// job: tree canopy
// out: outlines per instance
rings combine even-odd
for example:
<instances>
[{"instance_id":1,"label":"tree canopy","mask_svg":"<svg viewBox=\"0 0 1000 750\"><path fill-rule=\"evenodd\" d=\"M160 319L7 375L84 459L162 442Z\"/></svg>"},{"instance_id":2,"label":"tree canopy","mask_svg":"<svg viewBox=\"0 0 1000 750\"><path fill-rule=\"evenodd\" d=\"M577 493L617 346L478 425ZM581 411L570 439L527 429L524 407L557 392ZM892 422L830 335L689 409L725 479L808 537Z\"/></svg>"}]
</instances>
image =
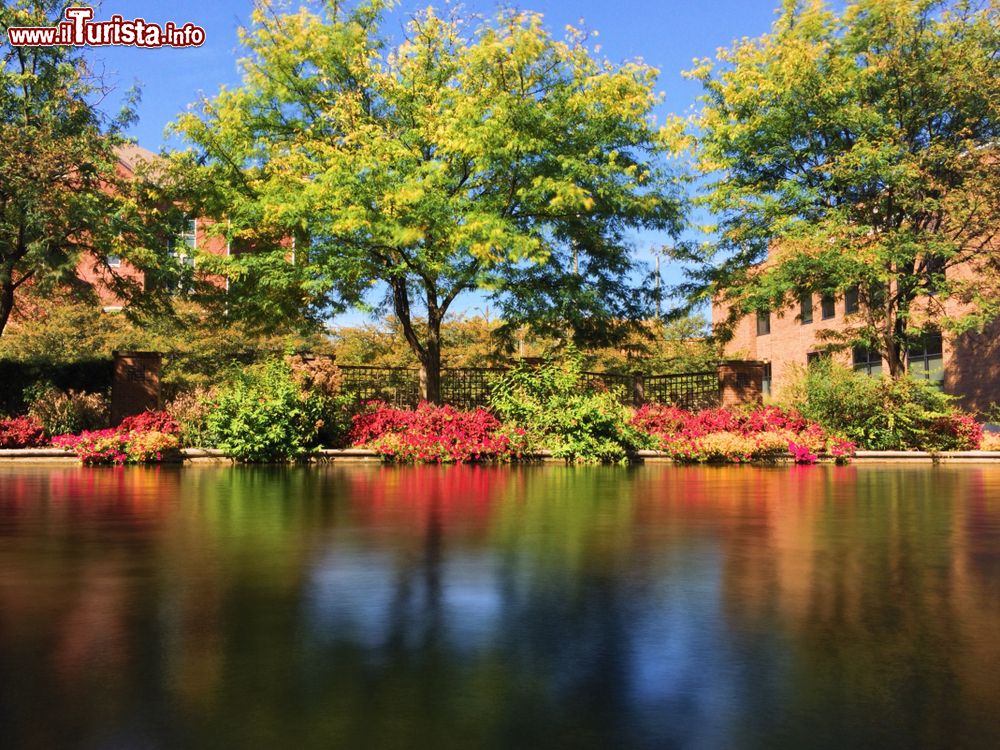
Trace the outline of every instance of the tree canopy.
<instances>
[{"instance_id":1,"label":"tree canopy","mask_svg":"<svg viewBox=\"0 0 1000 750\"><path fill-rule=\"evenodd\" d=\"M706 187L698 202L717 219L710 242L677 253L696 265L682 291L693 301L709 298L730 306L729 326L752 311L781 310L806 293L841 293L856 286L862 306L839 345L863 344L883 353L894 376L904 373L908 346L928 327L939 324L960 331L982 326L1000 314L1000 24L1000 8L995 1L857 0L836 13L823 3L787 1L770 34L737 42L689 73L704 85L702 105L687 134Z\"/></svg>"},{"instance_id":2,"label":"tree canopy","mask_svg":"<svg viewBox=\"0 0 1000 750\"><path fill-rule=\"evenodd\" d=\"M119 170L116 147L124 143L121 130L132 120L131 97L119 117L111 120L100 113L99 104L110 90L88 67L80 52L70 47L11 47L6 37L0 45L0 199L0 334L6 325L15 306L17 293L29 285L86 288L75 272L85 254L119 298L126 302L148 291L135 277L120 273L108 259L114 256L141 270L165 267L168 230L176 221L171 203L163 203L153 185L126 179ZM0 27L50 25L58 18L65 3L47 0L21 0L0 5Z\"/></svg>"},{"instance_id":3,"label":"tree canopy","mask_svg":"<svg viewBox=\"0 0 1000 750\"><path fill-rule=\"evenodd\" d=\"M229 236L254 250L217 263L218 270L253 287L263 286L318 318L346 305L367 306L374 290L387 289L382 305L398 319L405 339L422 365L424 397L436 400L441 356L441 322L459 294L484 289L512 329L528 322L575 337L608 338L620 323L640 319L646 311L627 237L632 229L677 230L682 209L675 182L666 166L667 131L653 124L656 70L635 61L616 66L593 55L586 33L569 29L564 40L551 36L537 14L505 10L483 21L427 10L412 16L401 39L393 42L383 30L390 0L368 0L353 7L330 0L285 13L273 2L261 2L243 35L243 85L220 93L180 119L177 128L195 147L181 167L201 189L205 208L226 219ZM289 314L287 306L261 310L257 294L230 299L233 314Z\"/></svg>"}]
</instances>

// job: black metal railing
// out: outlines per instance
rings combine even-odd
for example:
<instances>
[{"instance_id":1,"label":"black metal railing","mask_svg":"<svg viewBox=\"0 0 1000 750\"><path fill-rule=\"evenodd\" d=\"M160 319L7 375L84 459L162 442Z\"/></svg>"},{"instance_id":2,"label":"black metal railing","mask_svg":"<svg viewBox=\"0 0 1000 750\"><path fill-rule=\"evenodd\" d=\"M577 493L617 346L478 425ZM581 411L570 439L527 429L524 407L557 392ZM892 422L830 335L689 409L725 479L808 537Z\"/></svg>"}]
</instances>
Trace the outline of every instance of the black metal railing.
<instances>
[{"instance_id":1,"label":"black metal railing","mask_svg":"<svg viewBox=\"0 0 1000 750\"><path fill-rule=\"evenodd\" d=\"M642 402L649 403L672 404L688 410L695 411L718 406L721 400L720 378L717 371L705 371L701 372L665 374L644 376Z\"/></svg>"},{"instance_id":2,"label":"black metal railing","mask_svg":"<svg viewBox=\"0 0 1000 750\"><path fill-rule=\"evenodd\" d=\"M719 375L715 371L663 374L656 375L589 372L582 373L585 389L614 392L625 404L637 406L647 403L672 404L685 409L696 410L717 406L721 399ZM339 365L343 375L342 389L353 394L359 402L378 400L400 407L413 407L419 403L419 370L411 368ZM461 409L470 409L488 406L494 384L507 373L507 368L441 368L441 401Z\"/></svg>"},{"instance_id":3,"label":"black metal railing","mask_svg":"<svg viewBox=\"0 0 1000 750\"><path fill-rule=\"evenodd\" d=\"M339 365L343 378L341 389L352 394L358 402L381 401L400 408L411 408L419 404L419 370L409 368Z\"/></svg>"}]
</instances>

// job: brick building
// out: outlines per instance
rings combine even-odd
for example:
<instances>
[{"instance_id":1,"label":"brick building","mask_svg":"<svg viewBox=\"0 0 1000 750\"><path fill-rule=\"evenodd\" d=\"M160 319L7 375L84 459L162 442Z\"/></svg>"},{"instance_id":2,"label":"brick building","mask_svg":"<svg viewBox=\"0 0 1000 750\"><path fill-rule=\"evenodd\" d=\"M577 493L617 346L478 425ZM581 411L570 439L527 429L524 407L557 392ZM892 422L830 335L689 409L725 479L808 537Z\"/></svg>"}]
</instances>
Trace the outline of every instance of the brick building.
<instances>
[{"instance_id":1,"label":"brick building","mask_svg":"<svg viewBox=\"0 0 1000 750\"><path fill-rule=\"evenodd\" d=\"M830 343L822 334L843 332L852 328L853 317L861 313L857 292L849 289L835 295L808 295L793 307L741 318L724 350L727 357L759 360L765 363L764 378L764 393L777 396L803 372L808 363L819 357L828 356L873 376L889 372L879 353L860 347L830 351ZM945 392L958 396L960 405L970 410L983 410L1000 401L1000 321L995 321L982 332L952 335L934 327L932 313L927 332L908 357L908 370L913 377L926 379L939 385ZM728 307L715 303L712 312L713 326L722 323L728 316ZM961 303L946 299L942 304L947 315L962 313ZM961 274L961 267L948 271Z\"/></svg>"},{"instance_id":2,"label":"brick building","mask_svg":"<svg viewBox=\"0 0 1000 750\"><path fill-rule=\"evenodd\" d=\"M206 231L211 222L197 217L187 217L171 247L171 251L183 264L193 268L196 262L195 251L204 252L222 256L229 255L231 247L224 237L210 236ZM122 303L109 284L108 270L92 256L84 256L77 265L76 275L93 288L106 312L121 310ZM136 145L128 145L117 148L119 174L126 178L133 178L140 165L156 161L158 157L153 152ZM135 279L141 284L145 283L144 273L120 259L111 257L108 264L122 277ZM225 284L221 278L218 283Z\"/></svg>"}]
</instances>

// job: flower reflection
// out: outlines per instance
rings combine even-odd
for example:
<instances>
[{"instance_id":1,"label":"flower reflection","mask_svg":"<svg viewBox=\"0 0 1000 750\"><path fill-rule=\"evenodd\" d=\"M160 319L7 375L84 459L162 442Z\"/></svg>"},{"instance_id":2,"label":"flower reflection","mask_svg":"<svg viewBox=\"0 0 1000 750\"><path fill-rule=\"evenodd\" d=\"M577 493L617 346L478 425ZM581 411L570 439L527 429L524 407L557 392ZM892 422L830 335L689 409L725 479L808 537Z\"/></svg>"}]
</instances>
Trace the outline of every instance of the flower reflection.
<instances>
[{"instance_id":1,"label":"flower reflection","mask_svg":"<svg viewBox=\"0 0 1000 750\"><path fill-rule=\"evenodd\" d=\"M15 676L18 691L0 691L0 708L12 746L55 746L63 736L94 745L131 727L162 744L270 746L293 734L307 747L393 745L476 746L568 736L574 746L808 746L825 736L863 745L977 744L971 738L1000 741L996 671L1000 663L1000 471L987 467L577 467L334 467L97 469L0 467L0 661ZM41 721L37 706L55 707Z\"/></svg>"}]
</instances>

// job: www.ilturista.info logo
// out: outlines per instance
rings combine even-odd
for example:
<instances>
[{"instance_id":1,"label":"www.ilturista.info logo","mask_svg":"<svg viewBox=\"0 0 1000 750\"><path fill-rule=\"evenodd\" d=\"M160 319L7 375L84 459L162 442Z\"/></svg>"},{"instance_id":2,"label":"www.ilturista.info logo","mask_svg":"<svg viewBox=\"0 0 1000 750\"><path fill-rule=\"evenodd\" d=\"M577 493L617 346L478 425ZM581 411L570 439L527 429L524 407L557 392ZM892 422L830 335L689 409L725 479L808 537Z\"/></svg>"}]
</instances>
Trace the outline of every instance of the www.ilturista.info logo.
<instances>
[{"instance_id":1,"label":"www.ilturista.info logo","mask_svg":"<svg viewBox=\"0 0 1000 750\"><path fill-rule=\"evenodd\" d=\"M11 47L70 46L105 46L112 45L156 48L161 47L199 47L205 42L205 32L202 27L189 23L179 26L170 21L161 25L147 22L141 18L127 20L119 15L112 15L109 21L93 22L94 10L90 7L70 7L65 10L66 21L50 27L11 27L7 29L8 40Z\"/></svg>"}]
</instances>

